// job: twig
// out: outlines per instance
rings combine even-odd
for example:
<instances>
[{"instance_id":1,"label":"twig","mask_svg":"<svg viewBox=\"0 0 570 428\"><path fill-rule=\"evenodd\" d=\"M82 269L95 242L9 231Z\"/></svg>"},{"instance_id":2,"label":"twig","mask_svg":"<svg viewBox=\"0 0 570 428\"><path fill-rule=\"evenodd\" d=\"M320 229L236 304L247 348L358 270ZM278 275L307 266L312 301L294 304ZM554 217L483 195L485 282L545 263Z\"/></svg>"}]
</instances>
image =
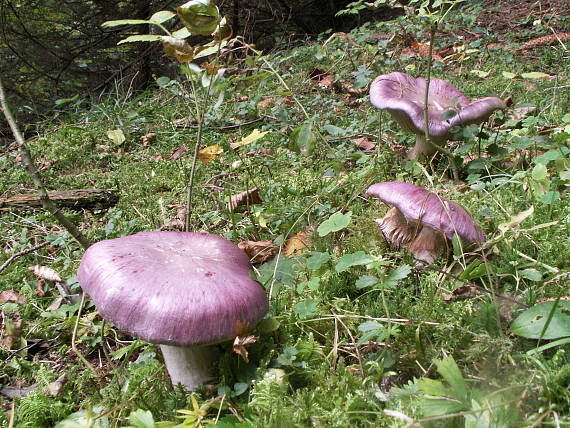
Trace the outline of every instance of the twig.
<instances>
[{"instance_id":1,"label":"twig","mask_svg":"<svg viewBox=\"0 0 570 428\"><path fill-rule=\"evenodd\" d=\"M15 138L20 146L20 151L21 161L35 185L37 189L43 208L50 212L63 227L86 249L92 244L81 232L60 210L49 197L46 189L39 174L38 170L34 164L30 153L23 137L8 106L6 99L4 89L0 78L0 105L2 106L3 112Z\"/></svg>"},{"instance_id":2,"label":"twig","mask_svg":"<svg viewBox=\"0 0 570 428\"><path fill-rule=\"evenodd\" d=\"M93 366L83 355L76 347L76 339L77 331L79 323L81 316L82 309L84 305L85 299L85 293L83 291L80 304L76 318L76 320L73 331L72 338L72 350L77 356L84 364L88 368L97 376L99 375L97 371Z\"/></svg>"},{"instance_id":3,"label":"twig","mask_svg":"<svg viewBox=\"0 0 570 428\"><path fill-rule=\"evenodd\" d=\"M18 258L24 255L28 254L44 247L48 245L50 243L48 242L44 242L35 246L21 251L15 254L14 254L3 263L0 267L0 272L1 272L11 263Z\"/></svg>"},{"instance_id":4,"label":"twig","mask_svg":"<svg viewBox=\"0 0 570 428\"><path fill-rule=\"evenodd\" d=\"M392 318L374 317L355 315L334 315L324 314L319 317L314 319L306 320L306 322L311 321L315 321L320 320L324 318L351 318L372 320L376 321L385 322L390 322L404 324L417 324L433 326L439 326L440 323L408 319L398 318Z\"/></svg>"},{"instance_id":5,"label":"twig","mask_svg":"<svg viewBox=\"0 0 570 428\"><path fill-rule=\"evenodd\" d=\"M348 334L354 344L354 348L357 356L358 363L360 368L361 376L364 377L365 375L364 369L362 364L361 357L358 345L355 340L350 330L346 325L332 309L331 308L331 312L335 318L335 322L336 324L336 320L344 327Z\"/></svg>"},{"instance_id":6,"label":"twig","mask_svg":"<svg viewBox=\"0 0 570 428\"><path fill-rule=\"evenodd\" d=\"M249 121L231 125L213 126L202 127L202 129L208 129L225 130L238 128L250 125L264 120L267 116L264 115L263 117L257 118ZM176 125L176 128L185 129L198 129L201 125Z\"/></svg>"},{"instance_id":7,"label":"twig","mask_svg":"<svg viewBox=\"0 0 570 428\"><path fill-rule=\"evenodd\" d=\"M570 276L570 271L566 271L568 272L564 272L552 278L544 283L543 285L548 285L561 279L565 277Z\"/></svg>"}]
</instances>

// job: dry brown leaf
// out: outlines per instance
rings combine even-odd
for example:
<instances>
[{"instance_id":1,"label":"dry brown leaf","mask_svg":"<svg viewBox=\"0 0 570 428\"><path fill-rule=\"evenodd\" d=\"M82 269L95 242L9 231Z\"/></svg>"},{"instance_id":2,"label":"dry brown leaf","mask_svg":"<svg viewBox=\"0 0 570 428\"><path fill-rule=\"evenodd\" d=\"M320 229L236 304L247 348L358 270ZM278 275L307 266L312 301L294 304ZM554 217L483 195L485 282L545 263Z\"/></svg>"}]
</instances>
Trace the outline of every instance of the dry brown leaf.
<instances>
[{"instance_id":1,"label":"dry brown leaf","mask_svg":"<svg viewBox=\"0 0 570 428\"><path fill-rule=\"evenodd\" d=\"M318 81L317 86L322 89L327 90L332 90L334 85L334 76L330 74L326 74L328 75L325 75Z\"/></svg>"},{"instance_id":2,"label":"dry brown leaf","mask_svg":"<svg viewBox=\"0 0 570 428\"><path fill-rule=\"evenodd\" d=\"M9 350L18 348L23 342L21 338L22 324L22 320L13 320L7 319L5 323L5 334L0 342L1 346Z\"/></svg>"},{"instance_id":3,"label":"dry brown leaf","mask_svg":"<svg viewBox=\"0 0 570 428\"><path fill-rule=\"evenodd\" d=\"M170 160L176 160L183 156L188 150L186 146L181 146L175 150L169 157Z\"/></svg>"},{"instance_id":4,"label":"dry brown leaf","mask_svg":"<svg viewBox=\"0 0 570 428\"><path fill-rule=\"evenodd\" d=\"M47 395L54 397L58 396L60 393L67 379L67 376L68 375L64 374L59 377L55 381L50 383L47 387Z\"/></svg>"},{"instance_id":5,"label":"dry brown leaf","mask_svg":"<svg viewBox=\"0 0 570 428\"><path fill-rule=\"evenodd\" d=\"M37 278L36 282L35 293L37 296L42 297L45 295L45 292L43 287L45 282L45 280L41 278Z\"/></svg>"},{"instance_id":6,"label":"dry brown leaf","mask_svg":"<svg viewBox=\"0 0 570 428\"><path fill-rule=\"evenodd\" d=\"M529 115L531 113L536 110L536 106L532 105L525 105L516 107L508 111L506 116L506 120L513 120L519 122Z\"/></svg>"},{"instance_id":7,"label":"dry brown leaf","mask_svg":"<svg viewBox=\"0 0 570 428\"><path fill-rule=\"evenodd\" d=\"M548 45L557 44L566 40L570 39L570 33L559 33L555 34L552 34L539 37L526 42L521 46L521 49L530 49L539 46L544 46Z\"/></svg>"},{"instance_id":8,"label":"dry brown leaf","mask_svg":"<svg viewBox=\"0 0 570 428\"><path fill-rule=\"evenodd\" d=\"M258 110L263 111L267 111L271 109L275 104L275 97L271 96L267 96L257 103L257 106Z\"/></svg>"},{"instance_id":9,"label":"dry brown leaf","mask_svg":"<svg viewBox=\"0 0 570 428\"><path fill-rule=\"evenodd\" d=\"M350 140L353 142L357 145L357 147L364 151L364 152L368 152L373 151L375 147L375 142L371 141L366 137L361 137L356 139Z\"/></svg>"},{"instance_id":10,"label":"dry brown leaf","mask_svg":"<svg viewBox=\"0 0 570 428\"><path fill-rule=\"evenodd\" d=\"M459 287L455 289L449 294L443 294L444 301L448 302L458 300L463 300L475 297L483 293L474 285L470 284L466 284Z\"/></svg>"},{"instance_id":11,"label":"dry brown leaf","mask_svg":"<svg viewBox=\"0 0 570 428\"><path fill-rule=\"evenodd\" d=\"M286 243L283 254L288 257L297 257L306 252L310 245L311 244L310 235L313 231L300 231L289 238Z\"/></svg>"},{"instance_id":12,"label":"dry brown leaf","mask_svg":"<svg viewBox=\"0 0 570 428\"><path fill-rule=\"evenodd\" d=\"M273 149L263 147L258 149L250 151L246 153L245 152L245 157L267 156L269 156L273 155Z\"/></svg>"},{"instance_id":13,"label":"dry brown leaf","mask_svg":"<svg viewBox=\"0 0 570 428\"><path fill-rule=\"evenodd\" d=\"M54 270L46 266L34 265L27 268L34 273L37 278L49 281L57 282L61 282L62 280L59 274Z\"/></svg>"},{"instance_id":14,"label":"dry brown leaf","mask_svg":"<svg viewBox=\"0 0 570 428\"><path fill-rule=\"evenodd\" d=\"M252 264L260 264L265 262L273 258L278 251L278 247L274 245L271 241L267 240L263 240L259 241L243 241L238 243L238 247L247 254Z\"/></svg>"},{"instance_id":15,"label":"dry brown leaf","mask_svg":"<svg viewBox=\"0 0 570 428\"><path fill-rule=\"evenodd\" d=\"M155 139L157 134L152 132L150 132L140 137L143 146L147 146L148 145Z\"/></svg>"},{"instance_id":16,"label":"dry brown leaf","mask_svg":"<svg viewBox=\"0 0 570 428\"><path fill-rule=\"evenodd\" d=\"M53 311L58 309L61 305L63 301L63 297L62 296L58 296L46 309L46 311Z\"/></svg>"},{"instance_id":17,"label":"dry brown leaf","mask_svg":"<svg viewBox=\"0 0 570 428\"><path fill-rule=\"evenodd\" d=\"M233 352L241 356L246 363L249 363L248 356L248 352L246 348L247 346L252 344L257 341L257 337L253 336L247 336L245 337L237 336L233 343Z\"/></svg>"},{"instance_id":18,"label":"dry brown leaf","mask_svg":"<svg viewBox=\"0 0 570 428\"><path fill-rule=\"evenodd\" d=\"M558 298L554 297L544 297L546 298L541 298L536 300L536 303L540 303L550 301L555 301L559 299ZM560 296L559 300L570 301L570 296Z\"/></svg>"},{"instance_id":19,"label":"dry brown leaf","mask_svg":"<svg viewBox=\"0 0 570 428\"><path fill-rule=\"evenodd\" d=\"M171 205L167 205L167 208L176 208L177 211L174 219L169 221L165 222L161 228L161 230L183 230L185 226L186 212L186 206L183 204L173 204Z\"/></svg>"},{"instance_id":20,"label":"dry brown leaf","mask_svg":"<svg viewBox=\"0 0 570 428\"><path fill-rule=\"evenodd\" d=\"M249 206L255 204L260 204L263 202L259 194L259 188L254 188L239 193L235 195L231 196L230 203L230 211L234 212L238 207L243 206Z\"/></svg>"},{"instance_id":21,"label":"dry brown leaf","mask_svg":"<svg viewBox=\"0 0 570 428\"><path fill-rule=\"evenodd\" d=\"M217 144L212 145L199 150L198 157L198 158L201 162L205 163L209 162L219 156L224 151L221 145Z\"/></svg>"},{"instance_id":22,"label":"dry brown leaf","mask_svg":"<svg viewBox=\"0 0 570 428\"><path fill-rule=\"evenodd\" d=\"M410 44L410 46L402 50L402 53L414 56L419 56L423 58L429 57L429 50L430 46L429 43L420 43L415 41ZM443 62L443 58L434 50L432 53L432 57L433 61Z\"/></svg>"},{"instance_id":23,"label":"dry brown leaf","mask_svg":"<svg viewBox=\"0 0 570 428\"><path fill-rule=\"evenodd\" d=\"M0 303L17 303L23 305L25 302L24 298L17 292L15 290L9 289L10 290L5 290L1 292L0 293Z\"/></svg>"}]
</instances>

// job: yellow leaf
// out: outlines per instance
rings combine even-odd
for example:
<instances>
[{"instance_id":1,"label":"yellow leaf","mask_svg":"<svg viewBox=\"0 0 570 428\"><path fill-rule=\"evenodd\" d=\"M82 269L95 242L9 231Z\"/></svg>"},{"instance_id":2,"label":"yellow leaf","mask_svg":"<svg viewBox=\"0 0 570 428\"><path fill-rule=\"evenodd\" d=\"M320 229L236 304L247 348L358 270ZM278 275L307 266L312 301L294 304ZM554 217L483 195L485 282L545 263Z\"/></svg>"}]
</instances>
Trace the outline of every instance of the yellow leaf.
<instances>
[{"instance_id":1,"label":"yellow leaf","mask_svg":"<svg viewBox=\"0 0 570 428\"><path fill-rule=\"evenodd\" d=\"M256 128L247 136L243 138L239 141L234 143L231 143L230 146L233 149L246 145L247 145L255 141L264 137L269 131L265 131L261 132Z\"/></svg>"},{"instance_id":2,"label":"yellow leaf","mask_svg":"<svg viewBox=\"0 0 570 428\"><path fill-rule=\"evenodd\" d=\"M205 148L200 150L198 156L199 160L205 163L206 163L214 159L223 152L223 148L218 144L214 144L216 145L209 146Z\"/></svg>"},{"instance_id":3,"label":"yellow leaf","mask_svg":"<svg viewBox=\"0 0 570 428\"><path fill-rule=\"evenodd\" d=\"M284 255L288 257L295 257L299 256L307 250L310 244L310 239L308 235L307 231L301 231L296 234L290 237L286 243L284 251Z\"/></svg>"}]
</instances>

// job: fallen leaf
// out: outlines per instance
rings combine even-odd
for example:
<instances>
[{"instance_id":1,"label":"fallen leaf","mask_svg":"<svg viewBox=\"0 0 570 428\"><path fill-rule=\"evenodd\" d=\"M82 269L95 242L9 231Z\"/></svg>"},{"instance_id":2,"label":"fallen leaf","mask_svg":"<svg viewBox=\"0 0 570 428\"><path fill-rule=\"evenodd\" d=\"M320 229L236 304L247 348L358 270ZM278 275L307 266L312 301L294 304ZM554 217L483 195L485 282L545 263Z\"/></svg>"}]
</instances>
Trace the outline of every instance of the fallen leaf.
<instances>
[{"instance_id":1,"label":"fallen leaf","mask_svg":"<svg viewBox=\"0 0 570 428\"><path fill-rule=\"evenodd\" d=\"M271 96L267 96L257 103L257 107L259 111L267 111L271 109L275 104L275 97Z\"/></svg>"},{"instance_id":2,"label":"fallen leaf","mask_svg":"<svg viewBox=\"0 0 570 428\"><path fill-rule=\"evenodd\" d=\"M176 160L183 156L188 150L186 146L181 146L175 150L169 157L170 160Z\"/></svg>"},{"instance_id":3,"label":"fallen leaf","mask_svg":"<svg viewBox=\"0 0 570 428\"><path fill-rule=\"evenodd\" d=\"M531 113L536 110L536 105L525 104L523 105L517 106L507 112L505 119L514 121L519 122Z\"/></svg>"},{"instance_id":4,"label":"fallen leaf","mask_svg":"<svg viewBox=\"0 0 570 428\"><path fill-rule=\"evenodd\" d=\"M449 302L459 300L463 300L475 297L476 296L482 294L482 293L476 286L471 284L466 284L468 285L463 285L455 289L449 294L443 294L444 301Z\"/></svg>"},{"instance_id":5,"label":"fallen leaf","mask_svg":"<svg viewBox=\"0 0 570 428\"><path fill-rule=\"evenodd\" d=\"M34 273L37 278L49 281L57 282L61 282L62 280L59 274L54 270L46 266L34 265L27 268Z\"/></svg>"},{"instance_id":6,"label":"fallen leaf","mask_svg":"<svg viewBox=\"0 0 570 428\"><path fill-rule=\"evenodd\" d=\"M114 130L108 130L106 134L109 139L113 141L113 142L116 146L120 146L126 139L125 135L121 129L116 129Z\"/></svg>"},{"instance_id":7,"label":"fallen leaf","mask_svg":"<svg viewBox=\"0 0 570 428\"><path fill-rule=\"evenodd\" d=\"M186 205L182 204L174 204L166 206L169 208L176 208L177 212L173 220L165 222L161 228L161 230L184 230L185 225L186 213Z\"/></svg>"},{"instance_id":8,"label":"fallen leaf","mask_svg":"<svg viewBox=\"0 0 570 428\"><path fill-rule=\"evenodd\" d=\"M3 303L17 303L23 305L25 302L24 298L17 292L15 290L9 289L10 290L5 290L1 292L0 293L0 304Z\"/></svg>"},{"instance_id":9,"label":"fallen leaf","mask_svg":"<svg viewBox=\"0 0 570 428\"><path fill-rule=\"evenodd\" d=\"M259 194L259 188L253 188L239 193L235 195L231 196L230 203L230 211L234 212L238 207L243 206L249 206L255 204L259 204L263 202Z\"/></svg>"},{"instance_id":10,"label":"fallen leaf","mask_svg":"<svg viewBox=\"0 0 570 428\"><path fill-rule=\"evenodd\" d=\"M311 231L300 231L289 238L286 243L283 254L288 257L297 257L306 252L311 242L309 235L313 232Z\"/></svg>"},{"instance_id":11,"label":"fallen leaf","mask_svg":"<svg viewBox=\"0 0 570 428\"><path fill-rule=\"evenodd\" d=\"M402 50L402 53L414 56L419 56L423 58L429 57L429 50L430 46L429 43L420 43L415 41L410 44L410 46ZM433 61L442 62L444 61L442 57L434 50L432 52L432 57Z\"/></svg>"},{"instance_id":12,"label":"fallen leaf","mask_svg":"<svg viewBox=\"0 0 570 428\"><path fill-rule=\"evenodd\" d=\"M35 293L37 296L41 297L45 296L45 292L43 287L45 282L45 280L41 278L37 278L36 282Z\"/></svg>"},{"instance_id":13,"label":"fallen leaf","mask_svg":"<svg viewBox=\"0 0 570 428\"><path fill-rule=\"evenodd\" d=\"M350 140L353 142L357 145L357 147L361 149L366 152L368 152L372 151L375 147L375 142L371 141L366 137L361 137L356 139Z\"/></svg>"},{"instance_id":14,"label":"fallen leaf","mask_svg":"<svg viewBox=\"0 0 570 428\"><path fill-rule=\"evenodd\" d=\"M147 146L148 145L155 139L157 134L150 132L152 133L148 133L140 137L143 146Z\"/></svg>"},{"instance_id":15,"label":"fallen leaf","mask_svg":"<svg viewBox=\"0 0 570 428\"><path fill-rule=\"evenodd\" d=\"M4 335L0 341L0 345L4 348L10 350L20 348L23 344L25 347L25 341L22 340L21 336L22 324L22 320L15 320L7 319L5 322Z\"/></svg>"},{"instance_id":16,"label":"fallen leaf","mask_svg":"<svg viewBox=\"0 0 570 428\"><path fill-rule=\"evenodd\" d=\"M328 74L324 76L318 81L317 86L322 89L328 90L332 90L333 89L334 81L334 77L332 74Z\"/></svg>"},{"instance_id":17,"label":"fallen leaf","mask_svg":"<svg viewBox=\"0 0 570 428\"><path fill-rule=\"evenodd\" d=\"M233 352L241 356L246 363L249 363L248 356L248 352L246 348L247 346L252 344L257 341L257 337L253 336L247 336L245 337L237 336L233 343Z\"/></svg>"},{"instance_id":18,"label":"fallen leaf","mask_svg":"<svg viewBox=\"0 0 570 428\"><path fill-rule=\"evenodd\" d=\"M265 262L271 259L276 255L278 251L278 247L274 245L271 241L267 240L262 240L260 241L243 241L238 243L238 247L247 254L252 264L260 264Z\"/></svg>"},{"instance_id":19,"label":"fallen leaf","mask_svg":"<svg viewBox=\"0 0 570 428\"><path fill-rule=\"evenodd\" d=\"M50 397L55 397L59 395L67 379L67 375L63 374L57 379L53 382L50 383L47 387L47 395L52 396Z\"/></svg>"},{"instance_id":20,"label":"fallen leaf","mask_svg":"<svg viewBox=\"0 0 570 428\"><path fill-rule=\"evenodd\" d=\"M204 163L205 163L209 162L217 157L222 153L223 153L223 149L220 144L215 144L210 146L209 146L199 150L198 157L198 159Z\"/></svg>"},{"instance_id":21,"label":"fallen leaf","mask_svg":"<svg viewBox=\"0 0 570 428\"><path fill-rule=\"evenodd\" d=\"M247 136L242 138L240 141L234 143L230 143L230 147L233 149L249 144L264 137L270 131L265 131L261 132L256 128Z\"/></svg>"},{"instance_id":22,"label":"fallen leaf","mask_svg":"<svg viewBox=\"0 0 570 428\"><path fill-rule=\"evenodd\" d=\"M250 151L246 153L245 154L246 157L265 156L269 156L273 155L273 149L263 147L258 149Z\"/></svg>"},{"instance_id":23,"label":"fallen leaf","mask_svg":"<svg viewBox=\"0 0 570 428\"><path fill-rule=\"evenodd\" d=\"M61 305L63 301L63 297L62 296L58 296L46 309L46 311L53 311L58 309Z\"/></svg>"}]
</instances>

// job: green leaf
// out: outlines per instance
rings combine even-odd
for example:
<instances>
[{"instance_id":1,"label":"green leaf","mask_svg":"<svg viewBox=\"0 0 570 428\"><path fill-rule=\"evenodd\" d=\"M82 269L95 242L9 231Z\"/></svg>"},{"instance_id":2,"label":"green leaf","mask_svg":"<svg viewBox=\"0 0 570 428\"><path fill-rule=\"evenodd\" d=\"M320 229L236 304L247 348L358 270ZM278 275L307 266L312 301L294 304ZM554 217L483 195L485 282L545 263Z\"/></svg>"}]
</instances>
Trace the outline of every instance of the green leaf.
<instances>
[{"instance_id":1,"label":"green leaf","mask_svg":"<svg viewBox=\"0 0 570 428\"><path fill-rule=\"evenodd\" d=\"M308 270L309 269L314 270L320 269L323 264L327 263L330 259L330 254L326 252L313 252L310 257L306 260Z\"/></svg>"},{"instance_id":2,"label":"green leaf","mask_svg":"<svg viewBox=\"0 0 570 428\"><path fill-rule=\"evenodd\" d=\"M266 334L277 330L280 326L280 321L274 317L271 317L264 319L258 323L256 327L261 333Z\"/></svg>"},{"instance_id":3,"label":"green leaf","mask_svg":"<svg viewBox=\"0 0 570 428\"><path fill-rule=\"evenodd\" d=\"M387 278L383 282L383 286L388 288L396 286L400 280L407 278L411 272L413 268L409 265L403 265L391 271Z\"/></svg>"},{"instance_id":4,"label":"green leaf","mask_svg":"<svg viewBox=\"0 0 570 428\"><path fill-rule=\"evenodd\" d=\"M291 133L289 138L290 140L289 148L293 151L298 153L302 151L308 154L312 154L316 140L315 136L312 129L312 123L305 123L298 127Z\"/></svg>"},{"instance_id":5,"label":"green leaf","mask_svg":"<svg viewBox=\"0 0 570 428\"><path fill-rule=\"evenodd\" d=\"M450 397L465 403L469 402L469 391L466 383L455 361L452 356L451 356L438 360L434 361L438 372L449 385L450 386L449 393Z\"/></svg>"},{"instance_id":6,"label":"green leaf","mask_svg":"<svg viewBox=\"0 0 570 428\"><path fill-rule=\"evenodd\" d=\"M124 25L135 25L148 24L152 23L148 20L134 19L121 19L123 20L118 20L108 21L104 22L101 26L104 28L109 28Z\"/></svg>"},{"instance_id":7,"label":"green leaf","mask_svg":"<svg viewBox=\"0 0 570 428\"><path fill-rule=\"evenodd\" d=\"M363 275L356 281L355 285L357 289L359 289L371 287L377 284L379 280L376 276L367 275Z\"/></svg>"},{"instance_id":8,"label":"green leaf","mask_svg":"<svg viewBox=\"0 0 570 428\"><path fill-rule=\"evenodd\" d=\"M307 299L297 303L294 307L295 311L300 318L305 319L310 317L316 314L318 309L318 302L313 299Z\"/></svg>"},{"instance_id":9,"label":"green leaf","mask_svg":"<svg viewBox=\"0 0 570 428\"><path fill-rule=\"evenodd\" d=\"M298 293L302 293L305 289L305 288L309 288L312 292L318 290L320 283L320 278L318 277L314 277L307 281L302 282L297 285L297 291Z\"/></svg>"},{"instance_id":10,"label":"green leaf","mask_svg":"<svg viewBox=\"0 0 570 428\"><path fill-rule=\"evenodd\" d=\"M112 140L115 145L120 146L126 139L125 135L121 129L117 129L113 130L109 130L106 134L108 138Z\"/></svg>"},{"instance_id":11,"label":"green leaf","mask_svg":"<svg viewBox=\"0 0 570 428\"><path fill-rule=\"evenodd\" d=\"M338 261L335 267L335 270L340 273L345 271L354 266L365 265L374 261L374 258L362 251L357 251L359 252L347 254L341 257Z\"/></svg>"},{"instance_id":12,"label":"green leaf","mask_svg":"<svg viewBox=\"0 0 570 428\"><path fill-rule=\"evenodd\" d=\"M521 277L528 279L535 282L538 282L542 280L542 273L539 271L533 268L529 268L521 271L519 273Z\"/></svg>"},{"instance_id":13,"label":"green leaf","mask_svg":"<svg viewBox=\"0 0 570 428\"><path fill-rule=\"evenodd\" d=\"M502 73L503 77L504 77L508 79L513 79L518 75L516 74L511 72L503 71Z\"/></svg>"},{"instance_id":14,"label":"green leaf","mask_svg":"<svg viewBox=\"0 0 570 428\"><path fill-rule=\"evenodd\" d=\"M185 27L182 28L172 33L172 37L179 39L184 39L190 36L191 36L191 34L187 28Z\"/></svg>"},{"instance_id":15,"label":"green leaf","mask_svg":"<svg viewBox=\"0 0 570 428\"><path fill-rule=\"evenodd\" d=\"M167 21L176 16L176 14L170 11L158 11L151 16L150 21L158 23L162 23Z\"/></svg>"},{"instance_id":16,"label":"green leaf","mask_svg":"<svg viewBox=\"0 0 570 428\"><path fill-rule=\"evenodd\" d=\"M538 339L540 338L550 340L570 336L570 301L561 300L558 302L550 301L539 303L525 310L515 319L511 325L511 330L514 334L531 339ZM548 328L543 332L549 318Z\"/></svg>"},{"instance_id":17,"label":"green leaf","mask_svg":"<svg viewBox=\"0 0 570 428\"><path fill-rule=\"evenodd\" d=\"M538 163L533 169L531 175L533 179L538 181L546 179L548 175L548 173L546 165L542 163Z\"/></svg>"},{"instance_id":18,"label":"green leaf","mask_svg":"<svg viewBox=\"0 0 570 428\"><path fill-rule=\"evenodd\" d=\"M141 409L138 409L130 413L129 421L132 425L132 428L154 428L155 425L152 413L149 410L145 411Z\"/></svg>"},{"instance_id":19,"label":"green leaf","mask_svg":"<svg viewBox=\"0 0 570 428\"><path fill-rule=\"evenodd\" d=\"M338 136L342 136L346 134L346 130L337 126L331 124L327 124L323 126L323 130L327 132L329 135L337 137Z\"/></svg>"},{"instance_id":20,"label":"green leaf","mask_svg":"<svg viewBox=\"0 0 570 428\"><path fill-rule=\"evenodd\" d=\"M212 0L192 0L176 8L178 16L185 27L194 35L211 35L217 28L221 18L218 9Z\"/></svg>"},{"instance_id":21,"label":"green leaf","mask_svg":"<svg viewBox=\"0 0 570 428\"><path fill-rule=\"evenodd\" d=\"M122 40L117 43L119 45L126 43L139 42L149 42L160 41L162 40L162 36L158 35L153 35L147 34L145 35L136 35L130 36L125 39Z\"/></svg>"},{"instance_id":22,"label":"green leaf","mask_svg":"<svg viewBox=\"0 0 570 428\"><path fill-rule=\"evenodd\" d=\"M544 204L547 205L552 204L552 203L561 199L560 194L558 191L549 191L540 197L540 201Z\"/></svg>"},{"instance_id":23,"label":"green leaf","mask_svg":"<svg viewBox=\"0 0 570 428\"><path fill-rule=\"evenodd\" d=\"M317 232L320 237L324 237L330 233L339 231L345 228L350 224L352 212L350 211L345 214L338 212L333 214L318 227Z\"/></svg>"},{"instance_id":24,"label":"green leaf","mask_svg":"<svg viewBox=\"0 0 570 428\"><path fill-rule=\"evenodd\" d=\"M293 259L290 259L281 255L270 262L261 265L258 271L258 280L264 287L269 288L273 282L274 286L273 294L276 295L279 291L282 285L292 285L294 280L297 276L297 272L294 266L297 260Z\"/></svg>"},{"instance_id":25,"label":"green leaf","mask_svg":"<svg viewBox=\"0 0 570 428\"><path fill-rule=\"evenodd\" d=\"M528 72L526 73L521 73L521 77L527 79L541 79L545 78L550 77L548 74L540 72Z\"/></svg>"},{"instance_id":26,"label":"green leaf","mask_svg":"<svg viewBox=\"0 0 570 428\"><path fill-rule=\"evenodd\" d=\"M491 71L473 70L471 70L471 74L472 73L481 78L485 78L489 76L491 72Z\"/></svg>"}]
</instances>

